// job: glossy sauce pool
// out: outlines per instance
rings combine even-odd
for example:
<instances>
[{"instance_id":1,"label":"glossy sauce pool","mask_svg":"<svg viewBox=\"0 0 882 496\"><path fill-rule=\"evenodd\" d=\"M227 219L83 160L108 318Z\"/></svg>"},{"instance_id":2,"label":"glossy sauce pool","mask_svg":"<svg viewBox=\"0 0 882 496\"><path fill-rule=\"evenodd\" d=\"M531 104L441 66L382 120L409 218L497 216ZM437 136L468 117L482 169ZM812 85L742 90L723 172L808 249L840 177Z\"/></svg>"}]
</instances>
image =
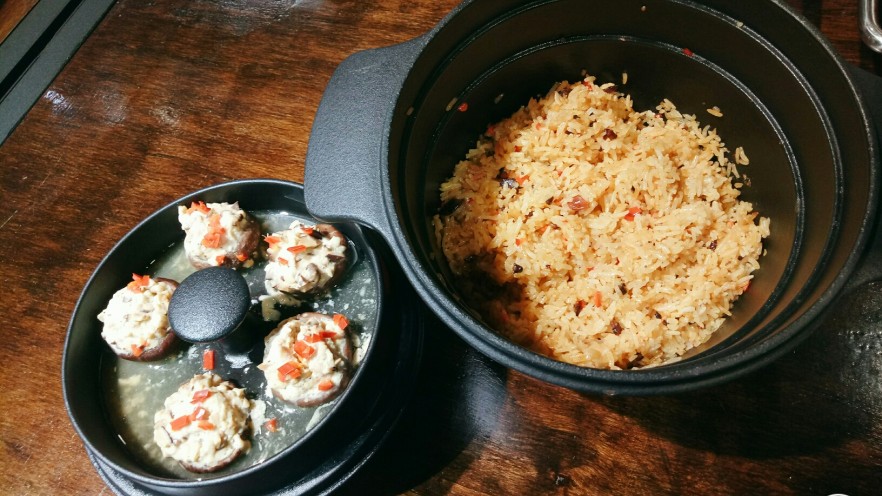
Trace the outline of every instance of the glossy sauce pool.
<instances>
[{"instance_id":1,"label":"glossy sauce pool","mask_svg":"<svg viewBox=\"0 0 882 496\"><path fill-rule=\"evenodd\" d=\"M257 368L263 358L263 337L276 326L277 321L261 322L261 304L257 299L266 293L263 282L265 261L260 261L249 269L238 269L248 283L252 298L253 327L260 336L252 349L244 353L236 354L226 352L219 343L199 344L181 343L175 351L161 360L152 362L137 362L120 359L106 347L102 356L101 375L107 412L119 438L145 469L161 477L192 479L205 479L231 474L266 460L292 445L318 424L333 408L337 400L312 408L304 408L286 404L272 396L267 389L263 372ZM251 448L229 466L219 471L207 474L195 474L187 471L170 458L164 458L153 440L154 414L163 407L165 399L193 376L205 372L202 366L203 352L209 348L215 351L215 366L213 372L243 388L255 405L252 415ZM326 294L303 301L299 306L281 308L281 319L309 311L344 314L350 322L348 328L354 344L354 375L358 370L358 364L368 348L379 318L378 281L374 278L375 269L370 259L359 256L359 247L349 240L349 264L342 280ZM196 270L190 264L183 252L183 231L180 239L150 265L144 272L154 277L165 277L179 282ZM294 219L310 225L315 221L293 213L274 211L251 211L251 215L259 221L263 235L285 229ZM277 419L277 432L270 432L264 425L264 420Z\"/></svg>"}]
</instances>

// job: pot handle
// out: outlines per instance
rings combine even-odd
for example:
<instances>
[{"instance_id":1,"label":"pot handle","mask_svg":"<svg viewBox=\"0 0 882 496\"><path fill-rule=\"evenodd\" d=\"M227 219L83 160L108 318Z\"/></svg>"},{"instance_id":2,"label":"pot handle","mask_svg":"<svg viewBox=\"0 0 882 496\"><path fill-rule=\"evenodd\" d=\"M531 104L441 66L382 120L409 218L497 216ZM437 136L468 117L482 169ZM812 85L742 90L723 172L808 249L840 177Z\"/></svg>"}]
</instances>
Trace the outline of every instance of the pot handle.
<instances>
[{"instance_id":1,"label":"pot handle","mask_svg":"<svg viewBox=\"0 0 882 496\"><path fill-rule=\"evenodd\" d=\"M868 47L882 54L882 27L877 20L877 16L879 15L878 0L860 0L859 7L859 22L862 39Z\"/></svg>"},{"instance_id":2,"label":"pot handle","mask_svg":"<svg viewBox=\"0 0 882 496\"><path fill-rule=\"evenodd\" d=\"M871 231L867 248L863 257L846 284L844 293L850 292L859 286L874 280L882 280L882 205L876 205L877 210L874 225L870 226ZM849 66L852 79L860 92L868 111L871 123L875 130L876 140L876 147L882 157L882 77L855 66Z\"/></svg>"},{"instance_id":3,"label":"pot handle","mask_svg":"<svg viewBox=\"0 0 882 496\"><path fill-rule=\"evenodd\" d=\"M304 194L307 211L317 219L328 222L354 222L365 225L377 231L391 242L393 229L386 211L384 196L383 171L388 165L385 152L392 115L399 92L410 69L426 42L423 36L398 45L359 52L348 57L337 67L326 88L317 111L309 140L305 164Z\"/></svg>"}]
</instances>

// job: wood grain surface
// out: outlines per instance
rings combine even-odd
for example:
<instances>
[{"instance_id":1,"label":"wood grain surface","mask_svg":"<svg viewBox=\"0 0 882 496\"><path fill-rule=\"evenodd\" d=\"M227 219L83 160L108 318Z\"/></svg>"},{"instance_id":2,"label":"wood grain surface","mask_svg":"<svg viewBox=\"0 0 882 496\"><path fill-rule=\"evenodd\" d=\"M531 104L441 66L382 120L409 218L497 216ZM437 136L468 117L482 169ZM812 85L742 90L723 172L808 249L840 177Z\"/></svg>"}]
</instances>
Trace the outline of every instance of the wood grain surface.
<instances>
[{"instance_id":1,"label":"wood grain surface","mask_svg":"<svg viewBox=\"0 0 882 496\"><path fill-rule=\"evenodd\" d=\"M122 236L150 212L196 189L231 179L269 177L301 181L310 126L324 88L337 64L353 52L408 40L427 31L459 2L455 0L152 0L121 0L116 4L0 150L0 287L4 293L0 320L0 390L4 395L0 417L0 493L18 495L107 494L66 414L60 382L61 357L67 324L81 289L100 260ZM345 494L832 494L879 494L882 470L882 284L862 288L801 346L770 366L729 384L693 393L651 398L596 397L549 385L493 364L434 321L428 325L426 356L416 394L386 446L340 491ZM858 40L856 0L791 0L791 4L818 26L847 61L882 75L881 60Z\"/></svg>"}]
</instances>

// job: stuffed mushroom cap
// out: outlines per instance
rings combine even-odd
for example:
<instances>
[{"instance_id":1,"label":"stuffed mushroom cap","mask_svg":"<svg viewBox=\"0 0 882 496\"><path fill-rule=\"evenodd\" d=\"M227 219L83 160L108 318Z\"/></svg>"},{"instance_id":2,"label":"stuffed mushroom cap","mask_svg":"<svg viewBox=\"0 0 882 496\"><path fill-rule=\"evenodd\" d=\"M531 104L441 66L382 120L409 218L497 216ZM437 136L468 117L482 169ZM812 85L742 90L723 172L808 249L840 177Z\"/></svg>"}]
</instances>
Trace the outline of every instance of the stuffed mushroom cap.
<instances>
[{"instance_id":1,"label":"stuffed mushroom cap","mask_svg":"<svg viewBox=\"0 0 882 496\"><path fill-rule=\"evenodd\" d=\"M113 295L107 306L97 317L103 324L101 335L114 353L124 359L138 361L148 361L161 358L169 352L177 339L169 323L167 314L170 299L178 284L173 280L133 274L133 281Z\"/></svg>"},{"instance_id":2,"label":"stuffed mushroom cap","mask_svg":"<svg viewBox=\"0 0 882 496\"><path fill-rule=\"evenodd\" d=\"M236 267L252 264L260 241L260 226L250 215L239 207L238 203L214 203L194 202L188 207L178 206L178 219L185 233L184 248L189 261L195 267L199 269L216 266Z\"/></svg>"},{"instance_id":3,"label":"stuffed mushroom cap","mask_svg":"<svg viewBox=\"0 0 882 496\"><path fill-rule=\"evenodd\" d=\"M265 351L263 361L259 367L263 370L269 389L274 396L286 402L303 407L317 406L333 399L341 393L348 384L352 371L352 347L346 318L342 314L329 315L312 312L307 312L281 322L265 339Z\"/></svg>"},{"instance_id":4,"label":"stuffed mushroom cap","mask_svg":"<svg viewBox=\"0 0 882 496\"><path fill-rule=\"evenodd\" d=\"M348 247L346 238L339 230L329 224L305 225L295 220L286 230L273 233L265 238L268 245L267 254L268 262L265 268L266 279L265 286L269 295L286 294L298 297L314 295L326 291L338 281L346 269L348 260Z\"/></svg>"},{"instance_id":5,"label":"stuffed mushroom cap","mask_svg":"<svg viewBox=\"0 0 882 496\"><path fill-rule=\"evenodd\" d=\"M154 440L164 456L172 458L188 471L202 473L217 471L229 465L239 456L249 450L251 445L249 438L252 429L250 415L253 404L246 396L244 389L237 388L230 382L211 372L207 372L193 377L165 400L163 408L154 415Z\"/></svg>"}]
</instances>

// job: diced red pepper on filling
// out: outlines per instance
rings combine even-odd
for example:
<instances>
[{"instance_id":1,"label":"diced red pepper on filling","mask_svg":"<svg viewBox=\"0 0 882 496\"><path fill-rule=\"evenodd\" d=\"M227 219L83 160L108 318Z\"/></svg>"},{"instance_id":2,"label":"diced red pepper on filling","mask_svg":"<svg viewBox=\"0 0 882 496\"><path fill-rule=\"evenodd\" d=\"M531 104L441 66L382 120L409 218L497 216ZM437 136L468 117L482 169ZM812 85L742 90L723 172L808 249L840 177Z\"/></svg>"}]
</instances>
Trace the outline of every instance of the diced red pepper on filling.
<instances>
[{"instance_id":1,"label":"diced red pepper on filling","mask_svg":"<svg viewBox=\"0 0 882 496\"><path fill-rule=\"evenodd\" d=\"M291 252L293 254L297 254L303 252L307 250L307 247L303 245L297 245L287 248L287 251Z\"/></svg>"},{"instance_id":2,"label":"diced red pepper on filling","mask_svg":"<svg viewBox=\"0 0 882 496\"><path fill-rule=\"evenodd\" d=\"M307 227L306 226L302 227L302 229L303 232L308 235L312 235L314 231L314 228L312 227Z\"/></svg>"},{"instance_id":3,"label":"diced red pepper on filling","mask_svg":"<svg viewBox=\"0 0 882 496\"><path fill-rule=\"evenodd\" d=\"M287 259L279 257L277 260L279 264L286 266L290 264L289 263Z\"/></svg>"},{"instance_id":4,"label":"diced red pepper on filling","mask_svg":"<svg viewBox=\"0 0 882 496\"><path fill-rule=\"evenodd\" d=\"M215 351L210 349L203 351L203 369L208 370L213 370L215 366Z\"/></svg>"},{"instance_id":5,"label":"diced red pepper on filling","mask_svg":"<svg viewBox=\"0 0 882 496\"><path fill-rule=\"evenodd\" d=\"M195 211L199 211L207 214L211 210L207 206L203 201L198 201L196 202L192 202L190 207L188 208L187 213L191 213Z\"/></svg>"},{"instance_id":6,"label":"diced red pepper on filling","mask_svg":"<svg viewBox=\"0 0 882 496\"><path fill-rule=\"evenodd\" d=\"M220 215L215 214L210 217L209 222L209 229L207 234L203 238L202 243L205 247L212 248L218 248L223 244L226 231L220 224Z\"/></svg>"},{"instance_id":7,"label":"diced red pepper on filling","mask_svg":"<svg viewBox=\"0 0 882 496\"><path fill-rule=\"evenodd\" d=\"M314 334L307 335L304 340L309 343L315 343L320 342L326 339L336 339L339 335L335 332L329 331L321 331L321 332Z\"/></svg>"},{"instance_id":8,"label":"diced red pepper on filling","mask_svg":"<svg viewBox=\"0 0 882 496\"><path fill-rule=\"evenodd\" d=\"M204 236L202 241L202 245L208 248L219 248L222 243L222 233L216 232L209 232Z\"/></svg>"},{"instance_id":9,"label":"diced red pepper on filling","mask_svg":"<svg viewBox=\"0 0 882 496\"><path fill-rule=\"evenodd\" d=\"M304 341L298 340L294 345L293 349L296 354L306 359L311 357L317 352L314 348L310 346Z\"/></svg>"},{"instance_id":10,"label":"diced red pepper on filling","mask_svg":"<svg viewBox=\"0 0 882 496\"><path fill-rule=\"evenodd\" d=\"M597 307L601 307L602 305L602 295L600 291L596 291L593 296L593 304Z\"/></svg>"},{"instance_id":11,"label":"diced red pepper on filling","mask_svg":"<svg viewBox=\"0 0 882 496\"><path fill-rule=\"evenodd\" d=\"M334 384L331 380L325 379L318 384L317 388L321 391L327 391L333 388Z\"/></svg>"},{"instance_id":12,"label":"diced red pepper on filling","mask_svg":"<svg viewBox=\"0 0 882 496\"><path fill-rule=\"evenodd\" d=\"M132 291L138 293L142 292L143 288L144 287L150 284L150 278L147 274L142 276L134 273L132 275L133 281L127 284L127 288Z\"/></svg>"},{"instance_id":13,"label":"diced red pepper on filling","mask_svg":"<svg viewBox=\"0 0 882 496\"><path fill-rule=\"evenodd\" d=\"M218 266L222 266L226 259L225 255L219 255L215 257L215 261Z\"/></svg>"},{"instance_id":14,"label":"diced red pepper on filling","mask_svg":"<svg viewBox=\"0 0 882 496\"><path fill-rule=\"evenodd\" d=\"M173 419L171 423L171 427L173 431L177 431L191 424L191 419L189 415L185 415L174 419Z\"/></svg>"},{"instance_id":15,"label":"diced red pepper on filling","mask_svg":"<svg viewBox=\"0 0 882 496\"><path fill-rule=\"evenodd\" d=\"M348 325L348 319L344 316L340 314L335 314L333 317L333 321L335 325L341 329L345 329Z\"/></svg>"},{"instance_id":16,"label":"diced red pepper on filling","mask_svg":"<svg viewBox=\"0 0 882 496\"><path fill-rule=\"evenodd\" d=\"M240 262L243 262L247 260L248 259L248 255L246 253L242 252L241 252L237 254L236 257Z\"/></svg>"},{"instance_id":17,"label":"diced red pepper on filling","mask_svg":"<svg viewBox=\"0 0 882 496\"><path fill-rule=\"evenodd\" d=\"M215 429L215 425L210 422L206 420L200 420L197 425L200 429L207 430L213 430Z\"/></svg>"},{"instance_id":18,"label":"diced red pepper on filling","mask_svg":"<svg viewBox=\"0 0 882 496\"><path fill-rule=\"evenodd\" d=\"M281 240L281 238L277 236L272 235L268 235L264 237L264 239L270 247L274 246L274 245L279 243Z\"/></svg>"},{"instance_id":19,"label":"diced red pepper on filling","mask_svg":"<svg viewBox=\"0 0 882 496\"><path fill-rule=\"evenodd\" d=\"M518 184L522 186L528 179L529 181L530 176L529 174L525 174L527 175L520 176L514 179L516 180Z\"/></svg>"},{"instance_id":20,"label":"diced red pepper on filling","mask_svg":"<svg viewBox=\"0 0 882 496\"><path fill-rule=\"evenodd\" d=\"M204 389L195 392L191 401L191 403L200 403L204 401L212 395L212 391L208 389Z\"/></svg>"},{"instance_id":21,"label":"diced red pepper on filling","mask_svg":"<svg viewBox=\"0 0 882 496\"><path fill-rule=\"evenodd\" d=\"M302 374L302 370L299 364L293 361L289 361L281 366L277 369L278 376L280 381L285 381L289 378L295 379L300 377Z\"/></svg>"},{"instance_id":22,"label":"diced red pepper on filling","mask_svg":"<svg viewBox=\"0 0 882 496\"><path fill-rule=\"evenodd\" d=\"M142 355L145 348L145 343L140 344L142 345L138 345L132 344L131 347L132 355L135 357L139 357Z\"/></svg>"},{"instance_id":23,"label":"diced red pepper on filling","mask_svg":"<svg viewBox=\"0 0 882 496\"><path fill-rule=\"evenodd\" d=\"M207 420L209 417L209 412L203 407L199 406L189 415L190 419L194 421L197 420Z\"/></svg>"}]
</instances>

